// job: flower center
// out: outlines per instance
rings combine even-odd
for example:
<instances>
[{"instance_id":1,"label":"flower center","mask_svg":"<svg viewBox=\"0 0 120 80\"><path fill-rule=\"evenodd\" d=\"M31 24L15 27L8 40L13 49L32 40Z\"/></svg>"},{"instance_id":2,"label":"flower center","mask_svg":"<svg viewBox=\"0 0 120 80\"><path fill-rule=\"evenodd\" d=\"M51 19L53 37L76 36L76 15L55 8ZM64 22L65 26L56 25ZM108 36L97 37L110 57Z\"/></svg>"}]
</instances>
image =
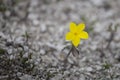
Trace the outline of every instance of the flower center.
<instances>
[{"instance_id":1,"label":"flower center","mask_svg":"<svg viewBox=\"0 0 120 80\"><path fill-rule=\"evenodd\" d=\"M75 32L74 35L77 35L77 32Z\"/></svg>"}]
</instances>

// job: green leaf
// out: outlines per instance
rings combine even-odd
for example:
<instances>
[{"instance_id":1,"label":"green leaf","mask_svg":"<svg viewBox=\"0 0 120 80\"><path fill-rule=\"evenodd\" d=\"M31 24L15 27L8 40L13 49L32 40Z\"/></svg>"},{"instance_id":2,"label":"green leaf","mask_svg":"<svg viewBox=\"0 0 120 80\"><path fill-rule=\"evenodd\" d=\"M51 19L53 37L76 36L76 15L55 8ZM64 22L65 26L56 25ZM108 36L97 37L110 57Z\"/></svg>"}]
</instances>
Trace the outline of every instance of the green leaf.
<instances>
[{"instance_id":1,"label":"green leaf","mask_svg":"<svg viewBox=\"0 0 120 80\"><path fill-rule=\"evenodd\" d=\"M5 54L6 52L6 50L1 48L0 49L0 54Z\"/></svg>"},{"instance_id":2,"label":"green leaf","mask_svg":"<svg viewBox=\"0 0 120 80\"><path fill-rule=\"evenodd\" d=\"M110 64L106 62L107 63L103 64L104 69L110 69L111 66L112 68L112 64Z\"/></svg>"}]
</instances>

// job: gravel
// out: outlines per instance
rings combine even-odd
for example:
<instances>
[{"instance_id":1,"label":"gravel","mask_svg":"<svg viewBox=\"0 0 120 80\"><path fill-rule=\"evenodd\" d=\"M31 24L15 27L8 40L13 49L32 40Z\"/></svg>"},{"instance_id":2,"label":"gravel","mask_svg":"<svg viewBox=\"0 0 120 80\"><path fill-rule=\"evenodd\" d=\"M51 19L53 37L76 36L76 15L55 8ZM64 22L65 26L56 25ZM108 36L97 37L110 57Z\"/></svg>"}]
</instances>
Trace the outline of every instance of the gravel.
<instances>
[{"instance_id":1,"label":"gravel","mask_svg":"<svg viewBox=\"0 0 120 80\"><path fill-rule=\"evenodd\" d=\"M10 80L119 80L120 78L120 49L119 51L120 45L120 26L119 28L120 22L120 18L119 14L120 10L120 0L49 0L9 0L3 0L3 3L6 9L0 12L0 59L1 63L0 68L0 79L5 80L10 78ZM85 30L89 33L89 40L82 40L78 49L80 53L77 58L70 54L67 60L68 61L64 61L69 51L70 44L65 41L65 35L68 31L69 27L69 23L73 21L77 23L83 22L87 25ZM1 66L4 65L8 71ZM27 59L25 62L20 60L25 60L23 59ZM69 46L63 50L62 49L67 46ZM23 53L21 58L20 53ZM20 75L16 75L17 72ZM9 64L9 59L11 61ZM27 67L22 67L25 65Z\"/></svg>"}]
</instances>

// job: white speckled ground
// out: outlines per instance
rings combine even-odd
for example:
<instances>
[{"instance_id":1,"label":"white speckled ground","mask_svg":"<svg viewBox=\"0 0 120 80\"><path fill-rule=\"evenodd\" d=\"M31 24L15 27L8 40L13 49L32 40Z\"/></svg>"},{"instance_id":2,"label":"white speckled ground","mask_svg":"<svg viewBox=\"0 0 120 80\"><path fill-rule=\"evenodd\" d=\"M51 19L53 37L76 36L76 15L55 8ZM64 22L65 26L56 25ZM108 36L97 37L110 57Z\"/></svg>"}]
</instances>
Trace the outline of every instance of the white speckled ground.
<instances>
[{"instance_id":1,"label":"white speckled ground","mask_svg":"<svg viewBox=\"0 0 120 80\"><path fill-rule=\"evenodd\" d=\"M117 30L116 30L114 38L110 44L109 48L106 48L107 44L109 43L108 39L110 38L111 30L109 32L109 26L111 23L113 24L111 28L114 30L116 24L120 24L120 14L119 16L120 8L120 1L118 0L50 0L24 0L26 1L21 1L12 9L15 10L16 15L11 16L9 10L4 12L5 13L0 13L0 25L1 23L0 32L0 36L1 36L9 41L13 41L16 43L24 44L24 40L22 36L27 31L30 36L30 38L28 42L34 50L29 51L34 53L31 60L35 61L38 70L43 71L43 73L41 72L36 76L29 75L27 74L24 76L20 77L21 80L27 80L29 79L25 79L26 75L30 76L29 78L37 80L91 80L119 80L120 78L120 62L117 60L120 59L120 33L119 35L120 30L120 26L118 26ZM67 54L69 50L70 49L65 49L63 52L61 51L67 44L64 39L65 35L69 28L69 23L72 21L77 23L84 22L86 25L86 31L88 31L89 35L89 39L87 40L82 40L80 45L79 48L80 53L79 58L76 59L76 58L71 55L68 58L68 60L65 67L63 60ZM103 65L107 63L113 65L107 70L103 70ZM10 48L8 48L8 53L12 52ZM3 41L1 41L1 46L5 46L3 45L2 45ZM26 47L26 52L27 50L30 47ZM7 17L8 18L4 18L3 15ZM45 76L39 76L43 74ZM48 76L48 71L50 75ZM51 74L54 76L50 76ZM26 54L28 53L27 51ZM102 57L100 56L103 55Z\"/></svg>"}]
</instances>

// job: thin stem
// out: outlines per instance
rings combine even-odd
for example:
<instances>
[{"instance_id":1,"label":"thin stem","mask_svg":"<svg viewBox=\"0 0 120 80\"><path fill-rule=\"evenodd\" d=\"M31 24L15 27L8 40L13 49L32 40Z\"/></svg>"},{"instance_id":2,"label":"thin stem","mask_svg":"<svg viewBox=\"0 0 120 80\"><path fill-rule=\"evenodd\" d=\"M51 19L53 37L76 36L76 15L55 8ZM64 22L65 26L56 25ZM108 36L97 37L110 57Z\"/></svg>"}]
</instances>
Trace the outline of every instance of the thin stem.
<instances>
[{"instance_id":1,"label":"thin stem","mask_svg":"<svg viewBox=\"0 0 120 80\"><path fill-rule=\"evenodd\" d=\"M72 47L68 53L64 61L66 61L71 52L73 48L73 45Z\"/></svg>"}]
</instances>

